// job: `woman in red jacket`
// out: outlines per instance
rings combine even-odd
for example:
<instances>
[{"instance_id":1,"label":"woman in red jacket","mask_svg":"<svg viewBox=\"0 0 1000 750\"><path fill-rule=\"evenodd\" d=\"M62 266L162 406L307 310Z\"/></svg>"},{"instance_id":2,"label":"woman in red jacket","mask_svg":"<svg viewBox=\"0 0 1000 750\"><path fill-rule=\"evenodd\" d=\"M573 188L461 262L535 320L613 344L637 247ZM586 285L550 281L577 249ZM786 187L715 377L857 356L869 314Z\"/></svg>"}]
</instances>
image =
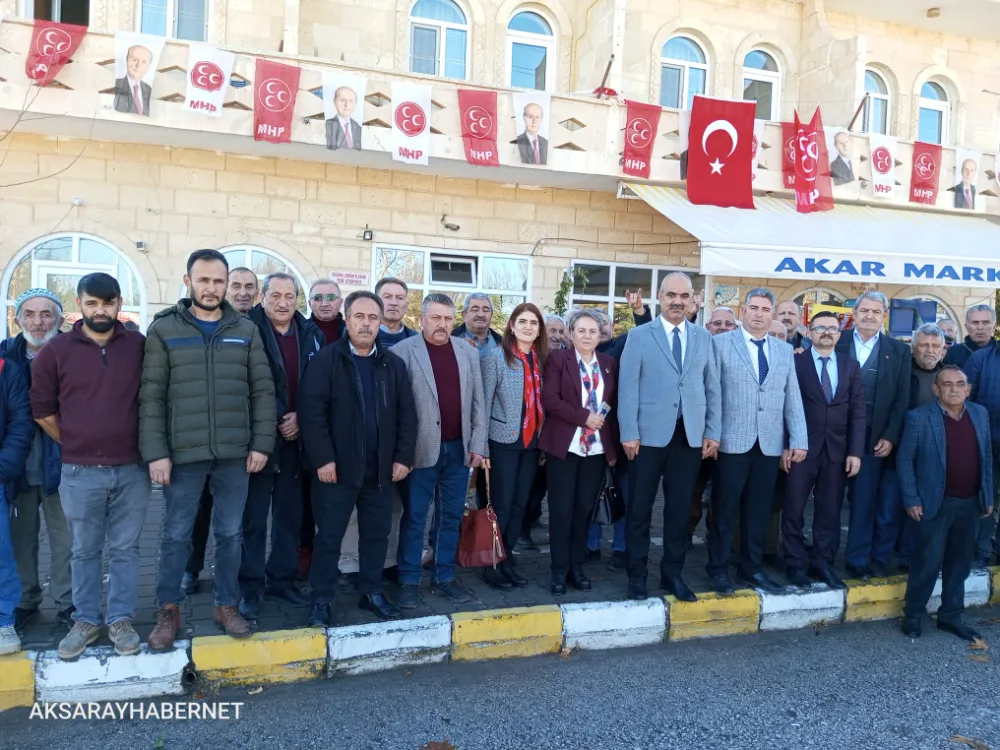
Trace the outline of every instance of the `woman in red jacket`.
<instances>
[{"instance_id":1,"label":"woman in red jacket","mask_svg":"<svg viewBox=\"0 0 1000 750\"><path fill-rule=\"evenodd\" d=\"M600 339L600 323L594 313L584 308L570 312L567 324L571 348L550 353L544 372L542 398L545 420L539 443L546 455L549 513L549 528L552 580L551 592L558 595L566 593L567 574L570 585L579 590L589 590L591 585L583 570L590 517L604 478L606 466L614 466L618 457L619 435L617 421L617 362L609 356L595 353Z\"/></svg>"}]
</instances>

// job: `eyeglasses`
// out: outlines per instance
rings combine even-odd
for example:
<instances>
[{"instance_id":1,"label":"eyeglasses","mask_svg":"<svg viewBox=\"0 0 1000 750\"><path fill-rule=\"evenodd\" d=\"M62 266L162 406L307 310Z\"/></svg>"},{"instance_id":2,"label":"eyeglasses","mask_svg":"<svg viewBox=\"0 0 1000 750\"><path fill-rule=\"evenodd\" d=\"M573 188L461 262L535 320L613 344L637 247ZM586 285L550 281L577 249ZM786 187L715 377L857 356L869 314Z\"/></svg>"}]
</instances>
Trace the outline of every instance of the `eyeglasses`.
<instances>
[{"instance_id":1,"label":"eyeglasses","mask_svg":"<svg viewBox=\"0 0 1000 750\"><path fill-rule=\"evenodd\" d=\"M810 331L822 334L826 333L829 334L835 334L839 332L840 328L836 326L830 326L826 327L819 327L811 328Z\"/></svg>"},{"instance_id":2,"label":"eyeglasses","mask_svg":"<svg viewBox=\"0 0 1000 750\"><path fill-rule=\"evenodd\" d=\"M328 302L333 302L340 299L340 295L331 293L329 294L317 294L312 296L311 300L317 302L327 301Z\"/></svg>"}]
</instances>

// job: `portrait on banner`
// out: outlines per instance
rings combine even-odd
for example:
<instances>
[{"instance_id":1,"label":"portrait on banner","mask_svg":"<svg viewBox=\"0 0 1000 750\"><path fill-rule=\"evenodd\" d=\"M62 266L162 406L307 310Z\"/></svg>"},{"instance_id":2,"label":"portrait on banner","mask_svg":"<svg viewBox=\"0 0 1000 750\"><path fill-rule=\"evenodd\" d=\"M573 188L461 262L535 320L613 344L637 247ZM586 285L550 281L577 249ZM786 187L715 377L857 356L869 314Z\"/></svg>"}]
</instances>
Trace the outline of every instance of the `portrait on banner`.
<instances>
[{"instance_id":1,"label":"portrait on banner","mask_svg":"<svg viewBox=\"0 0 1000 750\"><path fill-rule=\"evenodd\" d=\"M548 155L551 99L549 93L537 91L515 92L513 96L517 135L516 142L522 163L531 164L546 165Z\"/></svg>"},{"instance_id":2,"label":"portrait on banner","mask_svg":"<svg viewBox=\"0 0 1000 750\"><path fill-rule=\"evenodd\" d=\"M323 93L326 141L327 149L338 150L344 148L362 150L362 125L364 118L366 79L362 77L337 71L325 71L323 77Z\"/></svg>"},{"instance_id":3,"label":"portrait on banner","mask_svg":"<svg viewBox=\"0 0 1000 750\"><path fill-rule=\"evenodd\" d=\"M837 186L848 184L855 180L855 174L851 148L852 142L850 134L845 127L826 127L825 132L828 153L830 161L830 174L833 184Z\"/></svg>"},{"instance_id":4,"label":"portrait on banner","mask_svg":"<svg viewBox=\"0 0 1000 750\"><path fill-rule=\"evenodd\" d=\"M150 116L152 86L156 76L158 62L165 42L165 38L142 34L117 32L115 36L115 83L113 108L118 112Z\"/></svg>"},{"instance_id":5,"label":"portrait on banner","mask_svg":"<svg viewBox=\"0 0 1000 750\"><path fill-rule=\"evenodd\" d=\"M954 205L955 209L975 210L977 193L976 183L979 171L980 153L959 148L956 152L956 170L955 174L956 184L953 189L954 195Z\"/></svg>"}]
</instances>

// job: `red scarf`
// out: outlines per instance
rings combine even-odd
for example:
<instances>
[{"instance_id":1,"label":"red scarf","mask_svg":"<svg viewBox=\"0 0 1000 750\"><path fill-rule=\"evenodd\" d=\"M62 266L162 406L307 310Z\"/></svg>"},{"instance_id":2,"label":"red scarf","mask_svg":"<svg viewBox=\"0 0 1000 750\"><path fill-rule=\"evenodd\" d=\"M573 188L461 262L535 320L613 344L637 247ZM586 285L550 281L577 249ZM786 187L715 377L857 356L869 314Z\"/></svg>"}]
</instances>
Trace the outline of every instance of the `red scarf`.
<instances>
[{"instance_id":1,"label":"red scarf","mask_svg":"<svg viewBox=\"0 0 1000 750\"><path fill-rule=\"evenodd\" d=\"M541 402L541 380L539 372L537 352L533 349L530 363L527 356L516 346L513 351L524 367L524 388L523 399L525 410L525 415L522 427L522 440L526 449L540 430L543 422L543 412Z\"/></svg>"}]
</instances>

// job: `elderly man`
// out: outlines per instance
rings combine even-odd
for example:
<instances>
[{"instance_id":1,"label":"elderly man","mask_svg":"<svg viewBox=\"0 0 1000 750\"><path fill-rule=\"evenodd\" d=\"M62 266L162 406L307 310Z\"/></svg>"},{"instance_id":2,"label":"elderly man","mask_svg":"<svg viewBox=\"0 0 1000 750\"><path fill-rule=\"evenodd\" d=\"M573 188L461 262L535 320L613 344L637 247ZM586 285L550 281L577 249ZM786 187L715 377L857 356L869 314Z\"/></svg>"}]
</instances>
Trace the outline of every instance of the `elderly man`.
<instances>
[{"instance_id":1,"label":"elderly man","mask_svg":"<svg viewBox=\"0 0 1000 750\"><path fill-rule=\"evenodd\" d=\"M245 267L236 267L229 272L226 298L239 313L245 315L257 304L259 293L259 282L255 272Z\"/></svg>"},{"instance_id":2,"label":"elderly man","mask_svg":"<svg viewBox=\"0 0 1000 750\"><path fill-rule=\"evenodd\" d=\"M344 336L345 322L340 310L344 302L340 286L337 282L331 279L322 279L313 283L309 290L308 301L311 313L310 320L319 330L323 336L325 345L334 343Z\"/></svg>"},{"instance_id":3,"label":"elderly man","mask_svg":"<svg viewBox=\"0 0 1000 750\"><path fill-rule=\"evenodd\" d=\"M721 404L718 373L711 349L711 335L686 321L687 309L694 292L690 277L680 272L664 276L659 295L661 315L656 322L632 330L625 347L619 371L619 410L620 438L629 463L630 481L633 491L627 519L628 591L629 599L645 600L651 514L660 484L664 493L663 528L663 554L660 565L660 587L684 602L696 601L696 597L681 577L687 549L686 519L692 490L702 461L716 454L721 426Z\"/></svg>"},{"instance_id":4,"label":"elderly man","mask_svg":"<svg viewBox=\"0 0 1000 750\"><path fill-rule=\"evenodd\" d=\"M16 495L9 497L11 534L18 575L21 581L22 597L15 611L15 628L20 629L38 614L43 595L39 579L38 562L41 517L44 513L51 554L49 570L49 593L56 608L58 621L70 625L73 610L70 568L72 539L60 500L59 485L62 465L60 444L35 425L24 474L21 478ZM20 295L15 304L15 315L22 332L0 343L0 359L20 365L30 390L32 368L37 354L42 346L59 334L63 319L62 303L55 294L45 289L30 289Z\"/></svg>"},{"instance_id":5,"label":"elderly man","mask_svg":"<svg viewBox=\"0 0 1000 750\"><path fill-rule=\"evenodd\" d=\"M486 438L485 408L479 357L469 346L454 342L451 334L455 317L454 303L446 294L432 293L424 298L421 310L422 335L397 344L392 351L406 363L416 404L418 425L414 469L407 480L398 554L400 589L397 605L402 609L415 609L422 603L419 592L423 543L428 512L433 502L436 521L433 533L435 554L432 590L458 605L472 600L472 595L455 582L455 559L468 482L468 467L478 467L483 460Z\"/></svg>"},{"instance_id":6,"label":"elderly man","mask_svg":"<svg viewBox=\"0 0 1000 750\"><path fill-rule=\"evenodd\" d=\"M808 347L811 342L809 336L799 332L799 327L802 321L802 311L798 303L793 300L786 300L778 304L775 317L785 330L785 341L792 345L793 349Z\"/></svg>"},{"instance_id":7,"label":"elderly man","mask_svg":"<svg viewBox=\"0 0 1000 750\"><path fill-rule=\"evenodd\" d=\"M561 316L553 314L545 314L544 319L546 330L549 351L556 351L565 348L567 337L566 339L565 322Z\"/></svg>"},{"instance_id":8,"label":"elderly man","mask_svg":"<svg viewBox=\"0 0 1000 750\"><path fill-rule=\"evenodd\" d=\"M908 413L898 456L900 480L907 512L917 527L913 558L906 589L902 630L910 638L920 637L922 620L939 575L942 580L941 604L937 612L937 628L969 641L983 637L963 622L965 582L971 570L979 519L991 517L994 505L993 484L994 480L989 418L985 408L967 401L969 387L965 373L956 366L945 366L937 373L934 388L936 400Z\"/></svg>"},{"instance_id":9,"label":"elderly man","mask_svg":"<svg viewBox=\"0 0 1000 750\"><path fill-rule=\"evenodd\" d=\"M968 360L964 367L971 389L970 401L985 407L988 413L992 441L993 471L994 475L1000 475L1000 350L993 342L981 346ZM996 544L993 540L997 524L995 517L991 515L982 519L979 525L976 554L974 563L976 567L983 567L988 564L990 555L996 550ZM981 313L976 317L985 320L987 315Z\"/></svg>"},{"instance_id":10,"label":"elderly man","mask_svg":"<svg viewBox=\"0 0 1000 750\"><path fill-rule=\"evenodd\" d=\"M383 304L383 316L379 334L379 343L388 349L409 338L419 336L418 332L406 326L403 321L408 309L408 286L403 280L392 277L384 277L375 284L374 293L379 297Z\"/></svg>"},{"instance_id":11,"label":"elderly man","mask_svg":"<svg viewBox=\"0 0 1000 750\"><path fill-rule=\"evenodd\" d=\"M969 307L966 312L965 321L967 335L962 343L949 348L944 361L945 365L954 364L964 369L969 360L975 352L987 346L995 346L994 332L996 325L996 314L993 305L980 304Z\"/></svg>"},{"instance_id":12,"label":"elderly man","mask_svg":"<svg viewBox=\"0 0 1000 750\"><path fill-rule=\"evenodd\" d=\"M950 347L958 340L958 326L956 322L949 318L945 318L938 321L937 324L944 335L945 339L946 348Z\"/></svg>"},{"instance_id":13,"label":"elderly man","mask_svg":"<svg viewBox=\"0 0 1000 750\"><path fill-rule=\"evenodd\" d=\"M463 324L454 329L451 335L474 345L481 355L485 355L488 351L501 345L502 337L491 329L493 306L488 294L477 292L466 296L462 314Z\"/></svg>"},{"instance_id":14,"label":"elderly man","mask_svg":"<svg viewBox=\"0 0 1000 750\"><path fill-rule=\"evenodd\" d=\"M861 367L866 403L866 436L860 471L848 484L850 516L845 559L849 576L863 580L887 575L887 559L874 556L877 549L883 555L889 538L894 538L894 528L884 520L893 517L896 505L896 495L892 488L883 486L883 478L886 461L901 439L903 422L909 403L912 356L907 345L881 333L888 310L888 300L880 291L867 291L858 297L854 309L854 329L842 332L837 347L837 355L854 358Z\"/></svg>"},{"instance_id":15,"label":"elderly man","mask_svg":"<svg viewBox=\"0 0 1000 750\"><path fill-rule=\"evenodd\" d=\"M773 321L768 330L768 335L778 339L783 342L787 342L788 335L785 326L779 321Z\"/></svg>"},{"instance_id":16,"label":"elderly man","mask_svg":"<svg viewBox=\"0 0 1000 750\"><path fill-rule=\"evenodd\" d=\"M712 341L713 353L720 378L722 398L722 429L716 469L713 479L712 507L713 523L709 535L709 563L707 567L714 589L721 594L734 593L727 572L736 518L740 516L740 563L737 571L740 582L771 593L782 590L762 572L763 545L767 522L774 499L779 466L804 461L808 447L807 429L791 346L767 335L776 303L773 293L766 288L748 290L744 303L741 329L714 337Z\"/></svg>"},{"instance_id":17,"label":"elderly man","mask_svg":"<svg viewBox=\"0 0 1000 750\"><path fill-rule=\"evenodd\" d=\"M341 543L353 513L357 509L359 537L359 606L384 619L399 619L399 610L382 594L381 573L387 554L394 499L393 483L404 480L413 464L417 435L417 416L409 376L401 359L376 343L382 312L381 300L371 292L361 291L350 294L345 302L347 338L323 349L310 365L303 380L301 398L303 444L311 467L315 467L314 500L318 525L314 563L309 573L313 599L309 626L332 626L331 606L336 594Z\"/></svg>"},{"instance_id":18,"label":"elderly man","mask_svg":"<svg viewBox=\"0 0 1000 750\"><path fill-rule=\"evenodd\" d=\"M252 622L258 618L261 594L304 607L310 600L296 585L303 507L302 444L299 439L298 398L299 385L309 363L324 345L323 334L295 308L300 288L294 276L281 272L268 274L262 288L263 300L247 316L257 327L269 365L274 386L278 431L278 441L263 470L250 476L242 524L243 544L238 579L241 592L240 614ZM271 549L265 565L269 513Z\"/></svg>"},{"instance_id":19,"label":"elderly man","mask_svg":"<svg viewBox=\"0 0 1000 750\"><path fill-rule=\"evenodd\" d=\"M706 327L713 336L734 330L738 327L736 320L735 312L729 307L721 306L713 309L710 318L706 323Z\"/></svg>"}]
</instances>

